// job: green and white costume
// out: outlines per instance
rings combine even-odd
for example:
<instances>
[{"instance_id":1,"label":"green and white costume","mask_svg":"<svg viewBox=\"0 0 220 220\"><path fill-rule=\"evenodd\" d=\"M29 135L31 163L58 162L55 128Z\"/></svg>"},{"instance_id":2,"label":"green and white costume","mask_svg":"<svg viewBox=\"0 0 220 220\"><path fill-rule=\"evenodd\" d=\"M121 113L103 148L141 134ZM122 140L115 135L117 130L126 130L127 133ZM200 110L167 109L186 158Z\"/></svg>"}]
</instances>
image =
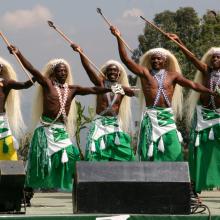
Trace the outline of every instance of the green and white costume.
<instances>
[{"instance_id":1,"label":"green and white costume","mask_svg":"<svg viewBox=\"0 0 220 220\"><path fill-rule=\"evenodd\" d=\"M139 152L140 160L145 161L151 160L158 161L182 161L182 150L180 142L182 141L182 137L180 133L177 129L175 123L173 113L171 108L151 107L147 107L142 119L141 124L139 139L138 152Z\"/></svg>"},{"instance_id":2,"label":"green and white costume","mask_svg":"<svg viewBox=\"0 0 220 220\"><path fill-rule=\"evenodd\" d=\"M64 124L63 123L55 122L53 120L43 116L41 123L40 122L34 132L30 147L29 155L28 160L26 182L26 186L34 188L58 188L68 190L72 190L72 186L73 182L72 179L74 174L75 168L75 162L80 159L78 149L74 147L69 137Z\"/></svg>"},{"instance_id":3,"label":"green and white costume","mask_svg":"<svg viewBox=\"0 0 220 220\"><path fill-rule=\"evenodd\" d=\"M190 137L189 154L189 158L190 170L191 178L195 185L195 192L201 192L202 190L209 189L220 186L220 165L219 161L220 155L220 108L218 109L216 108L215 97L212 95L210 95L210 99L209 108L206 108L200 105L196 105L191 131ZM220 71L209 69L209 89L214 92L220 84Z\"/></svg>"},{"instance_id":4,"label":"green and white costume","mask_svg":"<svg viewBox=\"0 0 220 220\"><path fill-rule=\"evenodd\" d=\"M111 116L103 116L97 115L93 122L91 124L90 130L88 135L86 149L86 160L93 161L130 161L134 160L133 150L130 145L131 141L130 137L127 133L123 132L119 125L117 117Z\"/></svg>"},{"instance_id":5,"label":"green and white costume","mask_svg":"<svg viewBox=\"0 0 220 220\"><path fill-rule=\"evenodd\" d=\"M220 109L214 110L205 108L200 105L198 105L195 112L192 129L191 130L190 144L189 151L189 158L191 179L195 182L195 188L196 192L201 192L202 190L209 189L215 187L220 186L220 165L219 161L220 155Z\"/></svg>"},{"instance_id":6,"label":"green and white costume","mask_svg":"<svg viewBox=\"0 0 220 220\"><path fill-rule=\"evenodd\" d=\"M12 135L7 116L5 113L1 113L3 114L0 114L0 160L17 160L17 154L18 144L16 140Z\"/></svg>"},{"instance_id":7,"label":"green and white costume","mask_svg":"<svg viewBox=\"0 0 220 220\"><path fill-rule=\"evenodd\" d=\"M169 99L163 86L164 81L167 73L165 69L160 70L152 70L151 74L154 76L158 83L158 89L154 103L152 107L146 107L145 111L142 118L140 131L139 138L138 151L140 160L145 161L151 160L156 161L182 161L182 146L181 148L182 137L180 133L177 129L175 124L173 112L171 107L166 108L160 107L156 107L162 95L168 106L171 106Z\"/></svg>"},{"instance_id":8,"label":"green and white costume","mask_svg":"<svg viewBox=\"0 0 220 220\"><path fill-rule=\"evenodd\" d=\"M134 161L134 155L133 150L131 147L131 139L130 135L126 133L120 128L119 122L117 116L102 116L108 112L112 112L112 107L117 99L118 94L114 94L119 93L123 95L125 94L123 89L121 85L116 83L112 85L111 81L105 81L105 87L111 87L114 92L113 100L110 94L111 93L105 93L108 101L108 106L105 110L95 117L94 121L91 124L87 140L86 149L86 160L93 161Z\"/></svg>"}]
</instances>

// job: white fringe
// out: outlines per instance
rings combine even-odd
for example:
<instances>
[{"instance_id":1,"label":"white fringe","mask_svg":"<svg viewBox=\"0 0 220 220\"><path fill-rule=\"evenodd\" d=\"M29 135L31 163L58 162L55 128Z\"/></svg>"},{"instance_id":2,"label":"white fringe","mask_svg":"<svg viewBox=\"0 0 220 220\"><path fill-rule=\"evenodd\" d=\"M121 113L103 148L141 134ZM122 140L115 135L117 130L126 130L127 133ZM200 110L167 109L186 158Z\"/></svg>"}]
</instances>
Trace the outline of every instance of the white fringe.
<instances>
[{"instance_id":1,"label":"white fringe","mask_svg":"<svg viewBox=\"0 0 220 220\"><path fill-rule=\"evenodd\" d=\"M103 139L104 138L101 138L100 147L101 150L105 149L106 147L105 143Z\"/></svg>"},{"instance_id":2,"label":"white fringe","mask_svg":"<svg viewBox=\"0 0 220 220\"><path fill-rule=\"evenodd\" d=\"M200 143L199 137L199 133L195 135L198 135L196 136L195 147L198 147Z\"/></svg>"},{"instance_id":3,"label":"white fringe","mask_svg":"<svg viewBox=\"0 0 220 220\"><path fill-rule=\"evenodd\" d=\"M117 133L116 134L114 143L117 145L120 145L120 140Z\"/></svg>"},{"instance_id":4,"label":"white fringe","mask_svg":"<svg viewBox=\"0 0 220 220\"><path fill-rule=\"evenodd\" d=\"M181 133L177 130L178 140L179 138L180 143L184 142L183 141L183 138Z\"/></svg>"},{"instance_id":5,"label":"white fringe","mask_svg":"<svg viewBox=\"0 0 220 220\"><path fill-rule=\"evenodd\" d=\"M162 136L161 135L160 140L158 146L158 150L162 152L164 152L165 148L164 150L164 144Z\"/></svg>"},{"instance_id":6,"label":"white fringe","mask_svg":"<svg viewBox=\"0 0 220 220\"><path fill-rule=\"evenodd\" d=\"M61 158L62 163L64 163L68 162L68 156L66 150L64 148L62 155L62 160Z\"/></svg>"},{"instance_id":7,"label":"white fringe","mask_svg":"<svg viewBox=\"0 0 220 220\"><path fill-rule=\"evenodd\" d=\"M152 157L153 155L153 142L151 142L151 143L148 150L148 157Z\"/></svg>"},{"instance_id":8,"label":"white fringe","mask_svg":"<svg viewBox=\"0 0 220 220\"><path fill-rule=\"evenodd\" d=\"M215 139L214 134L213 128L212 127L209 133L209 140L214 140Z\"/></svg>"},{"instance_id":9,"label":"white fringe","mask_svg":"<svg viewBox=\"0 0 220 220\"><path fill-rule=\"evenodd\" d=\"M90 148L92 152L96 152L96 148L95 143L92 139L92 142L90 146Z\"/></svg>"}]
</instances>

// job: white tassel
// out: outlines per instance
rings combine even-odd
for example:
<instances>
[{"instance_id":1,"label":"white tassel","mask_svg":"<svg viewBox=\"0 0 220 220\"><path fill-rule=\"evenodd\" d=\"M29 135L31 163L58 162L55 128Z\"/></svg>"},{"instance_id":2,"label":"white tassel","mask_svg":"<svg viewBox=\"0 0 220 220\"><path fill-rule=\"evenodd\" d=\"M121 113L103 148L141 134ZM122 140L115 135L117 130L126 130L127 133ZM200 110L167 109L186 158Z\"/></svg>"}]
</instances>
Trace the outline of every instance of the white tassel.
<instances>
[{"instance_id":1,"label":"white tassel","mask_svg":"<svg viewBox=\"0 0 220 220\"><path fill-rule=\"evenodd\" d=\"M28 159L25 163L25 166L24 169L26 173L28 169Z\"/></svg>"},{"instance_id":2,"label":"white tassel","mask_svg":"<svg viewBox=\"0 0 220 220\"><path fill-rule=\"evenodd\" d=\"M15 150L18 150L19 149L19 145L18 142L14 136L12 136L13 140L13 145Z\"/></svg>"},{"instance_id":3,"label":"white tassel","mask_svg":"<svg viewBox=\"0 0 220 220\"><path fill-rule=\"evenodd\" d=\"M162 136L161 135L160 140L158 146L158 150L162 152L164 152L164 145Z\"/></svg>"},{"instance_id":4,"label":"white tassel","mask_svg":"<svg viewBox=\"0 0 220 220\"><path fill-rule=\"evenodd\" d=\"M106 147L105 143L103 138L101 138L100 147L101 150L105 149Z\"/></svg>"},{"instance_id":5,"label":"white tassel","mask_svg":"<svg viewBox=\"0 0 220 220\"><path fill-rule=\"evenodd\" d=\"M51 157L49 157L49 164L48 162L49 166L48 164L49 167L49 171L51 168Z\"/></svg>"},{"instance_id":6,"label":"white tassel","mask_svg":"<svg viewBox=\"0 0 220 220\"><path fill-rule=\"evenodd\" d=\"M92 140L92 142L90 146L90 150L93 152L96 152L96 148L94 140Z\"/></svg>"},{"instance_id":7,"label":"white tassel","mask_svg":"<svg viewBox=\"0 0 220 220\"><path fill-rule=\"evenodd\" d=\"M212 127L209 133L209 140L214 140L214 132Z\"/></svg>"},{"instance_id":8,"label":"white tassel","mask_svg":"<svg viewBox=\"0 0 220 220\"><path fill-rule=\"evenodd\" d=\"M148 150L148 157L152 157L153 155L153 142L151 142L151 143Z\"/></svg>"},{"instance_id":9,"label":"white tassel","mask_svg":"<svg viewBox=\"0 0 220 220\"><path fill-rule=\"evenodd\" d=\"M62 160L61 158L62 163L64 163L68 162L68 156L66 150L64 148L62 155Z\"/></svg>"},{"instance_id":10,"label":"white tassel","mask_svg":"<svg viewBox=\"0 0 220 220\"><path fill-rule=\"evenodd\" d=\"M180 144L181 143L183 142L182 134L177 130L177 133Z\"/></svg>"},{"instance_id":11,"label":"white tassel","mask_svg":"<svg viewBox=\"0 0 220 220\"><path fill-rule=\"evenodd\" d=\"M200 143L199 137L199 133L195 135L198 135L196 136L195 147L198 147Z\"/></svg>"},{"instance_id":12,"label":"white tassel","mask_svg":"<svg viewBox=\"0 0 220 220\"><path fill-rule=\"evenodd\" d=\"M117 145L120 145L120 140L117 133L116 134L114 143Z\"/></svg>"}]
</instances>

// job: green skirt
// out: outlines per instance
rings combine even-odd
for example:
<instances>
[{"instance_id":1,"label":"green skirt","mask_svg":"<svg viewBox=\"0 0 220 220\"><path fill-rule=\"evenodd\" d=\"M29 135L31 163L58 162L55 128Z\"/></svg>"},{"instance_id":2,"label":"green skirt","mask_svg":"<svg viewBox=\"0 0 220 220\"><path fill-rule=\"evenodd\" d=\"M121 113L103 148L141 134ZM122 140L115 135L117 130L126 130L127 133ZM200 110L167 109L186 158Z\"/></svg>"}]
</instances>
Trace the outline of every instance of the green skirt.
<instances>
[{"instance_id":1,"label":"green skirt","mask_svg":"<svg viewBox=\"0 0 220 220\"><path fill-rule=\"evenodd\" d=\"M139 137L138 151L139 157L141 161L183 161L182 148L181 143L180 143L176 127L173 118L173 114L167 108L155 107L156 108L148 107L146 113L141 122L141 125ZM169 130L169 131L160 136L157 140L153 140L152 136L154 131L154 126L158 126L158 131L161 127L162 130L166 126L173 126L174 128ZM156 120L154 117L154 122L157 121L156 125L152 124L152 119L153 115L147 114L154 110L158 114L155 114ZM162 141L164 146L164 151L159 150L159 142ZM152 144L152 156L148 156L149 149Z\"/></svg>"},{"instance_id":2,"label":"green skirt","mask_svg":"<svg viewBox=\"0 0 220 220\"><path fill-rule=\"evenodd\" d=\"M199 132L199 139L200 145L195 147L196 136L191 134L191 141L189 147L189 158L190 172L191 178L195 185L196 192L200 192L203 190L211 189L215 187L220 187L220 123L212 127L214 134L214 140L209 140L209 135L211 128L207 128Z\"/></svg>"},{"instance_id":3,"label":"green skirt","mask_svg":"<svg viewBox=\"0 0 220 220\"><path fill-rule=\"evenodd\" d=\"M119 127L118 121L117 117L109 117L101 116L93 122L92 122L88 136L87 140L86 151L86 160L89 161L134 161L135 159L133 150L131 147L131 139L129 135L121 130ZM102 127L103 128L105 132L97 138L94 138L94 133L96 132L100 133L100 127ZM115 129L114 131L110 131L110 127ZM97 125L99 121L100 125L98 130ZM91 149L91 145L93 145L95 149ZM104 145L104 147L102 147L102 142Z\"/></svg>"},{"instance_id":4,"label":"green skirt","mask_svg":"<svg viewBox=\"0 0 220 220\"><path fill-rule=\"evenodd\" d=\"M34 188L42 188L46 189L51 188L57 188L70 191L72 190L74 171L75 173L75 162L80 159L79 152L77 148L72 145L65 147L66 153L67 153L68 161L64 163L62 161L62 157L64 148L56 152L50 156L48 154L48 148L47 137L45 133L45 129L43 126L36 128L31 142L28 161L26 180L26 186ZM66 133L65 138L68 134Z\"/></svg>"}]
</instances>

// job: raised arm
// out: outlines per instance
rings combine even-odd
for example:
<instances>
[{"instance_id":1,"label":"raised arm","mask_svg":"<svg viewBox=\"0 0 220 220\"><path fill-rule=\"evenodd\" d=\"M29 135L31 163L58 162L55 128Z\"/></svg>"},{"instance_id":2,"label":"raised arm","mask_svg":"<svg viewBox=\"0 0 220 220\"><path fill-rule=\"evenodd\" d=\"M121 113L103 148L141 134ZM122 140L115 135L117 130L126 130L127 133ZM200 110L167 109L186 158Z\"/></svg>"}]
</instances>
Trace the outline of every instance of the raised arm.
<instances>
[{"instance_id":1,"label":"raised arm","mask_svg":"<svg viewBox=\"0 0 220 220\"><path fill-rule=\"evenodd\" d=\"M212 91L201 84L193 82L194 81L189 80L182 76L183 75L178 74L175 80L175 82L184 87L193 89L194 90L201 93L207 93L211 95L217 95L217 93Z\"/></svg>"},{"instance_id":2,"label":"raised arm","mask_svg":"<svg viewBox=\"0 0 220 220\"><path fill-rule=\"evenodd\" d=\"M131 59L129 58L125 48L124 44L121 39L120 36L121 35L119 31L116 27L112 26L110 28L112 34L116 37L118 45L119 54L122 61L130 71L137 75L142 77L149 73L149 71L144 67L136 63Z\"/></svg>"},{"instance_id":3,"label":"raised arm","mask_svg":"<svg viewBox=\"0 0 220 220\"><path fill-rule=\"evenodd\" d=\"M31 80L30 80L23 82L18 82L13 80L9 80L7 83L7 87L10 89L20 90L22 89L26 89L32 86L33 84L31 81ZM34 83L36 80L36 78L34 77L32 77L32 80Z\"/></svg>"},{"instance_id":4,"label":"raised arm","mask_svg":"<svg viewBox=\"0 0 220 220\"><path fill-rule=\"evenodd\" d=\"M101 79L94 70L91 66L87 58L84 56L83 51L79 46L75 44L71 44L72 49L80 54L80 57L82 64L90 79L93 83L93 84L97 86L101 86L102 85L102 81Z\"/></svg>"},{"instance_id":5,"label":"raised arm","mask_svg":"<svg viewBox=\"0 0 220 220\"><path fill-rule=\"evenodd\" d=\"M36 81L40 84L42 85L46 85L46 83L47 79L35 68L32 65L22 54L16 47L11 45L12 46L8 47L10 53L12 53L12 51L16 54L25 68L34 76Z\"/></svg>"},{"instance_id":6,"label":"raised arm","mask_svg":"<svg viewBox=\"0 0 220 220\"><path fill-rule=\"evenodd\" d=\"M179 47L188 60L191 61L196 68L203 73L206 74L208 70L208 66L204 63L199 60L194 54L190 53L188 49L176 34L170 34L172 33L168 34L170 38L171 37L174 40L180 43L183 47Z\"/></svg>"},{"instance_id":7,"label":"raised arm","mask_svg":"<svg viewBox=\"0 0 220 220\"><path fill-rule=\"evenodd\" d=\"M75 95L81 95L96 94L102 94L113 91L109 88L101 87L83 87L75 85L71 86L71 88L75 90L74 96Z\"/></svg>"}]
</instances>

